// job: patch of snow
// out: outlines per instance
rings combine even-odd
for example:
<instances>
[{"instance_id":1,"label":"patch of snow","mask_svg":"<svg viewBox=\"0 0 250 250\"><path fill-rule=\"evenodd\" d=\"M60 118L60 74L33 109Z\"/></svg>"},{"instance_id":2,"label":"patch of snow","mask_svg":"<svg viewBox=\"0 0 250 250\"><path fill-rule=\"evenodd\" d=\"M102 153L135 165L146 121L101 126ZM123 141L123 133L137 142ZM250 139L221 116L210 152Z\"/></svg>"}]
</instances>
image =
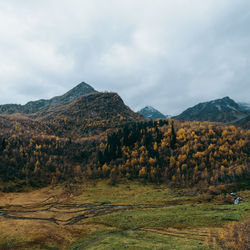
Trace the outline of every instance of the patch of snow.
<instances>
[{"instance_id":1,"label":"patch of snow","mask_svg":"<svg viewBox=\"0 0 250 250\"><path fill-rule=\"evenodd\" d=\"M232 110L237 111L235 108L228 104L227 103L227 107L231 108Z\"/></svg>"},{"instance_id":2,"label":"patch of snow","mask_svg":"<svg viewBox=\"0 0 250 250\"><path fill-rule=\"evenodd\" d=\"M146 106L145 109L149 111L154 112L156 111L153 107L149 106Z\"/></svg>"},{"instance_id":3,"label":"patch of snow","mask_svg":"<svg viewBox=\"0 0 250 250\"><path fill-rule=\"evenodd\" d=\"M220 105L215 105L218 109L220 112L222 109Z\"/></svg>"}]
</instances>

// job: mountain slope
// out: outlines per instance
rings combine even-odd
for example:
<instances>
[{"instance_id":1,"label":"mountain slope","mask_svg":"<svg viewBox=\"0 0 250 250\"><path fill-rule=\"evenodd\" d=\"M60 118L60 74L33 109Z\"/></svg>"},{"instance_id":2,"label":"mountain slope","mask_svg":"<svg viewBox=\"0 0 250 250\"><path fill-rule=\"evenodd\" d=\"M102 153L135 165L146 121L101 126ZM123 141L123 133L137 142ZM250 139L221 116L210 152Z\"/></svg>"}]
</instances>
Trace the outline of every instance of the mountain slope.
<instances>
[{"instance_id":1,"label":"mountain slope","mask_svg":"<svg viewBox=\"0 0 250 250\"><path fill-rule=\"evenodd\" d=\"M149 119L155 119L162 118L166 118L166 116L154 108L150 106L147 106L145 107L139 111L137 112L146 118Z\"/></svg>"},{"instance_id":2,"label":"mountain slope","mask_svg":"<svg viewBox=\"0 0 250 250\"><path fill-rule=\"evenodd\" d=\"M248 116L235 122L234 125L238 126L244 129L250 129L250 115L248 115Z\"/></svg>"},{"instance_id":3,"label":"mountain slope","mask_svg":"<svg viewBox=\"0 0 250 250\"><path fill-rule=\"evenodd\" d=\"M50 99L43 99L35 101L31 101L24 105L14 104L12 104L0 105L0 114L11 114L15 113L32 114L42 109L47 109L52 106L56 106L68 103L73 100L76 99L81 96L91 93L95 93L96 91L95 89L86 83L82 82L72 89L63 95L61 96L57 96Z\"/></svg>"},{"instance_id":4,"label":"mountain slope","mask_svg":"<svg viewBox=\"0 0 250 250\"><path fill-rule=\"evenodd\" d=\"M45 122L60 136L64 135L76 137L79 136L86 136L95 135L103 132L108 129L116 128L125 123L146 120L138 114L133 112L130 108L126 106L118 94L114 93L101 93L97 92L82 96L75 100L65 105L59 105L56 107L46 110L42 110L36 113L37 120Z\"/></svg>"},{"instance_id":5,"label":"mountain slope","mask_svg":"<svg viewBox=\"0 0 250 250\"><path fill-rule=\"evenodd\" d=\"M179 115L172 118L175 118L173 119L195 121L193 120L202 121L212 121L216 122L233 123L247 117L247 113L233 100L228 97L224 97L224 98L198 104L190 108L189 108Z\"/></svg>"},{"instance_id":6,"label":"mountain slope","mask_svg":"<svg viewBox=\"0 0 250 250\"><path fill-rule=\"evenodd\" d=\"M238 103L238 104L242 110L250 114L250 103L243 103L242 102Z\"/></svg>"}]
</instances>

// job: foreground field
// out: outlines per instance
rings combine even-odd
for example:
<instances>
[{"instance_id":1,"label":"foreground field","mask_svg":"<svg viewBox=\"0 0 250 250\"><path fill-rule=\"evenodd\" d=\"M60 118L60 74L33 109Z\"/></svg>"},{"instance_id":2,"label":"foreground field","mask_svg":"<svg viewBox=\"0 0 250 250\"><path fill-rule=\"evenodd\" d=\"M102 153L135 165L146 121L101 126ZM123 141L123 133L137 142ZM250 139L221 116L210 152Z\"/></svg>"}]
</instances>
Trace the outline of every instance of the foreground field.
<instances>
[{"instance_id":1,"label":"foreground field","mask_svg":"<svg viewBox=\"0 0 250 250\"><path fill-rule=\"evenodd\" d=\"M226 224L234 221L238 222L249 218L249 208L250 202L249 191L242 191L238 193L245 199L240 205L228 205L217 199L212 199L206 195L195 195L191 192L180 190L170 190L166 185L145 185L133 182L124 182L113 187L102 181L97 183L89 182L79 187L64 187L48 188L22 193L0 193L0 249L209 249L206 244L206 240L209 234L216 234L217 229L222 227Z\"/></svg>"}]
</instances>

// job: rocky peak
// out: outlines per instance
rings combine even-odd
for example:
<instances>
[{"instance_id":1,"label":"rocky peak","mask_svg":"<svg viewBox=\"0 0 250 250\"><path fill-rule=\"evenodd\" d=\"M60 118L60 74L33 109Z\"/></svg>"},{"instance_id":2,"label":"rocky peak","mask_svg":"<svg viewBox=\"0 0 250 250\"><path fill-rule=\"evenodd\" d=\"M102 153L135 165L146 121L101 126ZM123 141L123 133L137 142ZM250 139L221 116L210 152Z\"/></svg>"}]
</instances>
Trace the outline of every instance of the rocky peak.
<instances>
[{"instance_id":1,"label":"rocky peak","mask_svg":"<svg viewBox=\"0 0 250 250\"><path fill-rule=\"evenodd\" d=\"M76 86L65 94L66 95L79 95L79 96L94 92L96 92L96 91L93 87L88 84L84 82L82 82Z\"/></svg>"},{"instance_id":2,"label":"rocky peak","mask_svg":"<svg viewBox=\"0 0 250 250\"><path fill-rule=\"evenodd\" d=\"M76 99L81 96L95 92L97 92L93 87L88 84L84 82L82 82L76 86L72 89L65 93L64 95L52 98L50 101L51 106L52 105L59 104L64 104L69 102L72 100Z\"/></svg>"},{"instance_id":3,"label":"rocky peak","mask_svg":"<svg viewBox=\"0 0 250 250\"><path fill-rule=\"evenodd\" d=\"M151 106L147 106L145 107L139 111L137 112L146 118L151 119L166 118L166 116Z\"/></svg>"}]
</instances>

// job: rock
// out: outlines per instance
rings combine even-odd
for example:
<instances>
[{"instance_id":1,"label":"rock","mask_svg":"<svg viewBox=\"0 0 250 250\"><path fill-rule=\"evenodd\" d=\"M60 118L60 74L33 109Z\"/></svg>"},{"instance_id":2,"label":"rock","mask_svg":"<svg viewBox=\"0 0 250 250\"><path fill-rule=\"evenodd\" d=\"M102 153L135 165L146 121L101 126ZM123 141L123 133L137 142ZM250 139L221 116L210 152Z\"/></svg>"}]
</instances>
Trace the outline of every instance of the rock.
<instances>
[{"instance_id":1,"label":"rock","mask_svg":"<svg viewBox=\"0 0 250 250\"><path fill-rule=\"evenodd\" d=\"M243 199L235 193L233 192L232 192L229 194L235 198L234 203L236 205L240 203L240 201L244 200Z\"/></svg>"}]
</instances>

